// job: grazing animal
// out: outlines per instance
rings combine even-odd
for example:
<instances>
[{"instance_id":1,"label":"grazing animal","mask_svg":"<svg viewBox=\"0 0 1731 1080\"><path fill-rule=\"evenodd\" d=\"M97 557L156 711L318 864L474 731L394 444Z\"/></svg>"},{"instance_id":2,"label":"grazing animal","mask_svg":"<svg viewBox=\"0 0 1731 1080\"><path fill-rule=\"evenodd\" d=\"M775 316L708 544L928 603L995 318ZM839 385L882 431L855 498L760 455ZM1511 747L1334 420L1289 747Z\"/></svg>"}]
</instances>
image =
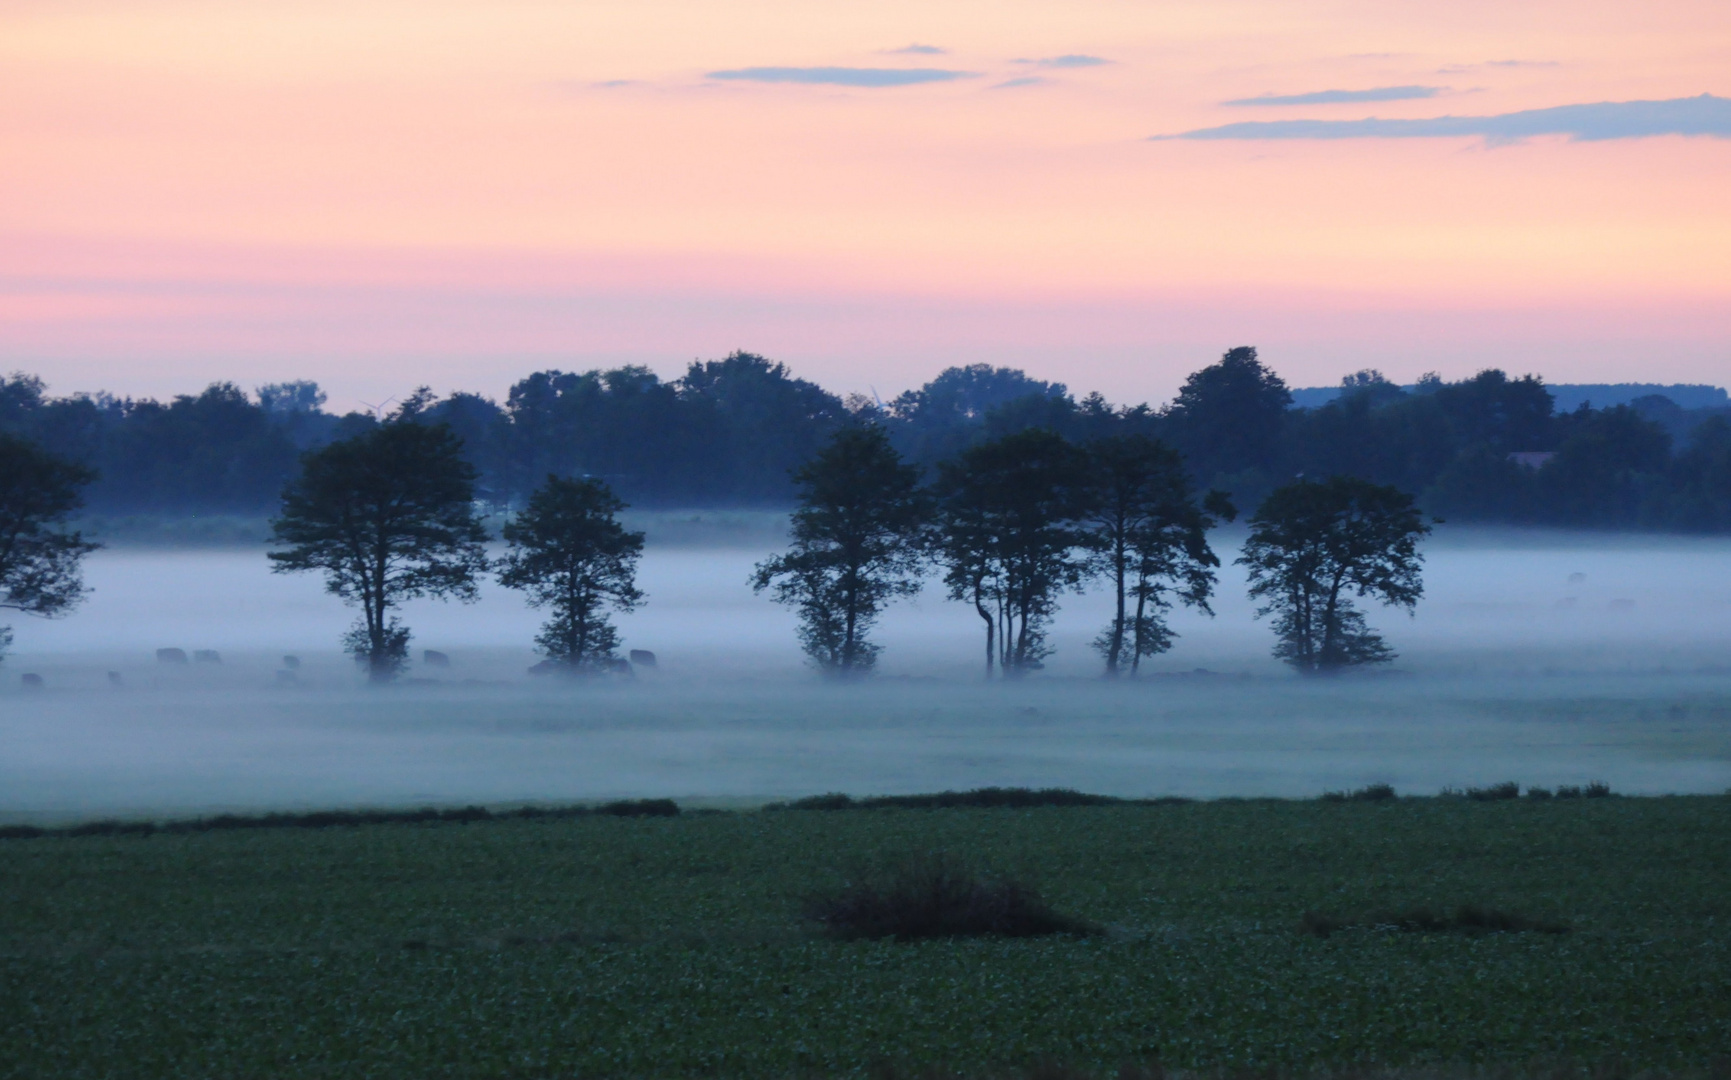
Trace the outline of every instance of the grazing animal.
<instances>
[{"instance_id":1,"label":"grazing animal","mask_svg":"<svg viewBox=\"0 0 1731 1080\"><path fill-rule=\"evenodd\" d=\"M290 671L295 671L299 669L301 662L299 657L294 655L286 655L282 657L282 663L284 668Z\"/></svg>"},{"instance_id":2,"label":"grazing animal","mask_svg":"<svg viewBox=\"0 0 1731 1080\"><path fill-rule=\"evenodd\" d=\"M635 675L630 661L622 658L615 658L607 661L606 670L612 673L630 677Z\"/></svg>"},{"instance_id":3,"label":"grazing animal","mask_svg":"<svg viewBox=\"0 0 1731 1080\"><path fill-rule=\"evenodd\" d=\"M436 650L426 649L423 653L423 663L430 667L441 668L448 668L452 665L448 654Z\"/></svg>"},{"instance_id":4,"label":"grazing animal","mask_svg":"<svg viewBox=\"0 0 1731 1080\"><path fill-rule=\"evenodd\" d=\"M158 664L184 665L188 664L188 656L184 650L177 648L160 648L155 651Z\"/></svg>"},{"instance_id":5,"label":"grazing animal","mask_svg":"<svg viewBox=\"0 0 1731 1080\"><path fill-rule=\"evenodd\" d=\"M23 688L36 690L45 688L45 683L41 675L34 673L24 673L21 677Z\"/></svg>"},{"instance_id":6,"label":"grazing animal","mask_svg":"<svg viewBox=\"0 0 1731 1080\"><path fill-rule=\"evenodd\" d=\"M652 651L637 649L632 649L629 653L629 662L633 665L649 668L657 668L657 657Z\"/></svg>"},{"instance_id":7,"label":"grazing animal","mask_svg":"<svg viewBox=\"0 0 1731 1080\"><path fill-rule=\"evenodd\" d=\"M200 663L206 663L221 664L220 654L215 650L196 650L193 655L194 661Z\"/></svg>"},{"instance_id":8,"label":"grazing animal","mask_svg":"<svg viewBox=\"0 0 1731 1080\"><path fill-rule=\"evenodd\" d=\"M116 671L107 671L107 681L112 687L121 688L124 686L124 681L120 673Z\"/></svg>"}]
</instances>

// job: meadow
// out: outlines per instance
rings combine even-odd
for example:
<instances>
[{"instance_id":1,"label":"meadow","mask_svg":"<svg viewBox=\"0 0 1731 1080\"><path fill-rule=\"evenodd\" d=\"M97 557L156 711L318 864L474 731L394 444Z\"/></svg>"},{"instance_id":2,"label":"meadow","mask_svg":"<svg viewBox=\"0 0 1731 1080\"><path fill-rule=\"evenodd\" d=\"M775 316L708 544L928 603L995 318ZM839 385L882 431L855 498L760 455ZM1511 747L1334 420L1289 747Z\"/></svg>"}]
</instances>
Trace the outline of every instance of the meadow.
<instances>
[{"instance_id":1,"label":"meadow","mask_svg":"<svg viewBox=\"0 0 1731 1080\"><path fill-rule=\"evenodd\" d=\"M1401 1067L1540 1069L1559 1062L1620 1071L1709 1071L1731 1048L1731 798L1224 800L1092 807L689 811L673 817L592 816L0 839L0 1076L835 1076L942 1068L976 1073L1055 1060L1106 1074L1128 1061L1175 1069L1304 1071ZM1105 927L1103 935L841 941L802 919L803 899L887 860L935 851L1036 886L1057 911ZM1384 913L1468 906L1511 914L1556 933L1398 929Z\"/></svg>"}]
</instances>

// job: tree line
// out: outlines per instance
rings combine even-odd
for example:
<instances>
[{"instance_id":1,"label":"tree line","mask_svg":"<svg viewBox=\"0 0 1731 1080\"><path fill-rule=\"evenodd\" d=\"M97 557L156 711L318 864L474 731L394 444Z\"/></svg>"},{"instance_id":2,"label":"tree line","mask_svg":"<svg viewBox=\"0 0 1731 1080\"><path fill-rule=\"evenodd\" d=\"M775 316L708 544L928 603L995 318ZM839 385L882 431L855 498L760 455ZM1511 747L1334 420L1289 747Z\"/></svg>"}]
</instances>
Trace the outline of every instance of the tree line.
<instances>
[{"instance_id":1,"label":"tree line","mask_svg":"<svg viewBox=\"0 0 1731 1080\"><path fill-rule=\"evenodd\" d=\"M1151 435L1116 433L1079 443L1043 426L968 445L940 465L931 483L896 449L886 426L857 414L793 474L799 492L788 550L759 564L751 584L798 610L800 645L821 672L843 679L869 674L880 651L869 632L887 605L940 573L949 598L972 606L983 623L986 675L1016 678L1038 669L1051 650L1046 632L1062 595L1102 578L1114 589L1114 615L1094 643L1112 677L1171 647L1175 635L1164 617L1176 602L1208 612L1219 564L1206 533L1237 510L1219 490L1197 495L1179 453ZM417 596L476 601L479 581L489 573L550 615L535 643L551 669L578 676L616 670L620 639L608 616L645 600L634 579L644 540L617 519L625 504L602 478L547 475L503 527L504 555L491 557L472 465L456 432L411 399L377 424L306 453L281 494L269 559L277 573L322 573L327 591L361 612L341 642L376 682L393 680L407 663L410 632L395 612ZM1283 484L1261 502L1241 557L1261 617L1273 616L1278 656L1306 675L1390 660L1394 653L1367 625L1354 597L1412 608L1422 594L1418 540L1429 531L1410 495L1354 477ZM14 436L0 435L0 606L49 617L70 610L84 594L78 563L95 546L66 525L93 473Z\"/></svg>"},{"instance_id":2,"label":"tree line","mask_svg":"<svg viewBox=\"0 0 1731 1080\"><path fill-rule=\"evenodd\" d=\"M23 437L97 475L85 494L90 511L105 514L269 514L305 452L373 430L398 412L449 426L462 442L461 456L475 469L476 497L499 507L522 507L548 474L595 477L638 506L790 506L797 490L790 476L841 430L867 421L884 431L900 457L931 474L969 448L1027 430L1049 430L1078 445L1114 435L1157 438L1180 455L1193 485L1226 492L1248 509L1295 476L1352 476L1415 494L1420 508L1453 521L1731 532L1731 421L1721 409L1686 410L1659 396L1628 405L1558 413L1542 379L1488 370L1455 383L1428 376L1412 388L1397 387L1372 370L1346 376L1339 397L1319 408L1295 409L1287 385L1246 346L1191 374L1174 400L1163 407L1113 405L1096 393L1077 398L1066 386L986 364L949 368L923 386L890 399L838 397L763 357L745 353L691 364L682 377L664 381L645 368L535 373L513 385L503 402L464 392L438 398L422 390L386 409L333 414L316 384L295 381L245 391L227 382L164 402L95 395L50 396L39 378L16 374L0 381L0 431Z\"/></svg>"}]
</instances>

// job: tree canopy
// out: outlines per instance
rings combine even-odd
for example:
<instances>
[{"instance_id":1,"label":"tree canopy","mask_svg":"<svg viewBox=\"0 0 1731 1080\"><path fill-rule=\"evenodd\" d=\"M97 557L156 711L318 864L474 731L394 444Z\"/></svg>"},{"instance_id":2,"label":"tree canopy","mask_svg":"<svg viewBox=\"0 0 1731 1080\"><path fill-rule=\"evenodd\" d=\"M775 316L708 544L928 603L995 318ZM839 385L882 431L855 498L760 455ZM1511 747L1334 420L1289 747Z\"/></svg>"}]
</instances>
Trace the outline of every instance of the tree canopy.
<instances>
[{"instance_id":1,"label":"tree canopy","mask_svg":"<svg viewBox=\"0 0 1731 1080\"><path fill-rule=\"evenodd\" d=\"M280 515L272 522L274 540L286 548L268 553L276 572L320 571L325 575L327 591L362 609L361 619L344 639L346 649L366 664L374 681L391 680L406 663L409 631L392 612L404 600L427 596L475 600L477 578L489 565L482 544L488 537L474 510L474 468L463 459L461 442L445 425L421 423L410 413L304 456L300 473L283 491Z\"/></svg>"},{"instance_id":2,"label":"tree canopy","mask_svg":"<svg viewBox=\"0 0 1731 1080\"><path fill-rule=\"evenodd\" d=\"M1076 525L1085 500L1086 458L1082 451L1051 430L1031 429L971 447L941 466L936 491L939 501L936 541L950 598L971 603L985 625L987 673L1015 677L1037 669L1050 650L1045 634L1060 592L1080 587L1088 566L1079 549L1084 540Z\"/></svg>"},{"instance_id":3,"label":"tree canopy","mask_svg":"<svg viewBox=\"0 0 1731 1080\"><path fill-rule=\"evenodd\" d=\"M625 505L600 479L549 477L531 496L526 507L502 528L509 550L497 566L500 584L526 592L531 606L549 608L552 615L535 642L547 658L572 673L593 673L608 669L621 640L606 614L607 608L628 613L641 604L645 596L635 585L635 570L643 548L644 533L627 531L616 518Z\"/></svg>"},{"instance_id":4,"label":"tree canopy","mask_svg":"<svg viewBox=\"0 0 1731 1080\"><path fill-rule=\"evenodd\" d=\"M796 607L800 615L800 640L808 656L825 673L846 678L866 673L873 667L880 649L866 635L888 601L918 592L929 501L919 489L919 469L902 461L881 426L851 426L839 430L828 445L793 475L799 490L799 506L791 517L791 550L759 564L753 578L754 590L771 589L776 601Z\"/></svg>"},{"instance_id":5,"label":"tree canopy","mask_svg":"<svg viewBox=\"0 0 1731 1080\"><path fill-rule=\"evenodd\" d=\"M81 574L81 559L99 546L86 540L77 532L63 529L64 521L80 504L80 490L94 479L93 471L50 454L27 440L0 433L0 608L51 618L73 609L86 593ZM0 658L12 640L10 627L0 627Z\"/></svg>"},{"instance_id":6,"label":"tree canopy","mask_svg":"<svg viewBox=\"0 0 1731 1080\"><path fill-rule=\"evenodd\" d=\"M1367 598L1412 610L1422 595L1422 560L1416 544L1430 529L1408 495L1398 490L1349 477L1333 477L1323 481L1301 480L1274 490L1250 519L1251 533L1237 562L1247 568L1251 598L1261 602L1257 617L1275 616L1276 654L1304 675L1330 673L1350 666L1386 662L1396 655L1378 634L1370 630L1352 598Z\"/></svg>"}]
</instances>

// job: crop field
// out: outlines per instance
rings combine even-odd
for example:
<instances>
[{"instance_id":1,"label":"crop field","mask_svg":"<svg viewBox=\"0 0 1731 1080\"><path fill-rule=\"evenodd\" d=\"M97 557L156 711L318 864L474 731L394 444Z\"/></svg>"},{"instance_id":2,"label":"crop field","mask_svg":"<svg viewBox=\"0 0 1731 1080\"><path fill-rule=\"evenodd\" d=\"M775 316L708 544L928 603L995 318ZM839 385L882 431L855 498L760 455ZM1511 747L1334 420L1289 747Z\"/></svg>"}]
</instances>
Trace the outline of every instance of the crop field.
<instances>
[{"instance_id":1,"label":"crop field","mask_svg":"<svg viewBox=\"0 0 1731 1080\"><path fill-rule=\"evenodd\" d=\"M1537 800L1241 801L1023 809L867 809L712 812L663 817L592 816L0 839L0 1076L830 1076L947 1069L978 1074L1051 1060L1107 1075L1127 1061L1178 1069L1537 1068L1548 1062L1694 1073L1712 1069L1731 1047L1731 797ZM1094 935L863 940L824 936L801 916L806 897L900 858L934 853L1035 886L1057 912L1106 928ZM1507 920L1449 918L1464 908ZM1398 913L1443 912L1427 923Z\"/></svg>"}]
</instances>

